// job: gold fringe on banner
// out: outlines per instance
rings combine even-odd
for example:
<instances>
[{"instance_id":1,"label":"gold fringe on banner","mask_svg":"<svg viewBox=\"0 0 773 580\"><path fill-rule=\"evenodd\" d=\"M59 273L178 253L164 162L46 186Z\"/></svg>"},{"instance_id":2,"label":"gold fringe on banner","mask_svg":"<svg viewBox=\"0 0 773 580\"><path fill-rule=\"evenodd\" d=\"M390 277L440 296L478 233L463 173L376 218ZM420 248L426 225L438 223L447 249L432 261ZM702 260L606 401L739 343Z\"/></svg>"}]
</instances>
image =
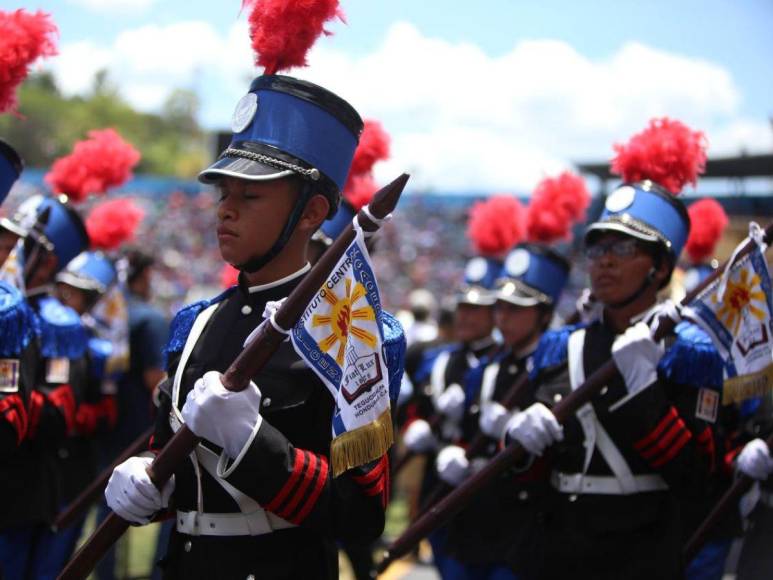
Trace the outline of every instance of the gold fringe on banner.
<instances>
[{"instance_id":1,"label":"gold fringe on banner","mask_svg":"<svg viewBox=\"0 0 773 580\"><path fill-rule=\"evenodd\" d=\"M393 426L390 409L386 409L377 419L354 430L341 434L331 442L331 461L334 478L338 476L349 469L363 465L371 461L378 459L386 453L394 442Z\"/></svg>"},{"instance_id":2,"label":"gold fringe on banner","mask_svg":"<svg viewBox=\"0 0 773 580\"><path fill-rule=\"evenodd\" d=\"M728 379L724 382L723 391L723 405L729 405L738 402L739 403L751 398L769 395L773 390L773 363L765 368L757 372Z\"/></svg>"}]
</instances>

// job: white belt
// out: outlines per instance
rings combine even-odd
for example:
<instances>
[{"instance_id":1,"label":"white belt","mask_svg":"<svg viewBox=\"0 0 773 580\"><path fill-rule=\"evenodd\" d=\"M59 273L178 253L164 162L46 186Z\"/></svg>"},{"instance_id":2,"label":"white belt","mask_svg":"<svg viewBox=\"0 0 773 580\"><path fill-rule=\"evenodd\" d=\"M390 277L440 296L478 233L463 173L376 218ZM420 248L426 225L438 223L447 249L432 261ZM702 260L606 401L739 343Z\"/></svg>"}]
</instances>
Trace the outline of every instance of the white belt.
<instances>
[{"instance_id":1,"label":"white belt","mask_svg":"<svg viewBox=\"0 0 773 580\"><path fill-rule=\"evenodd\" d=\"M611 476L592 476L581 474L566 474L554 471L551 475L551 484L557 490L563 493L581 494L626 495L632 492L625 492L618 478ZM660 475L653 474L633 475L632 479L635 486L635 493L658 491L668 489L667 485Z\"/></svg>"},{"instance_id":2,"label":"white belt","mask_svg":"<svg viewBox=\"0 0 773 580\"><path fill-rule=\"evenodd\" d=\"M280 518L272 513L261 509L250 514L234 513L205 513L193 511L189 512L178 510L176 517L176 525L177 531L185 534L197 536L256 536L266 534L277 530L295 527L295 525Z\"/></svg>"}]
</instances>

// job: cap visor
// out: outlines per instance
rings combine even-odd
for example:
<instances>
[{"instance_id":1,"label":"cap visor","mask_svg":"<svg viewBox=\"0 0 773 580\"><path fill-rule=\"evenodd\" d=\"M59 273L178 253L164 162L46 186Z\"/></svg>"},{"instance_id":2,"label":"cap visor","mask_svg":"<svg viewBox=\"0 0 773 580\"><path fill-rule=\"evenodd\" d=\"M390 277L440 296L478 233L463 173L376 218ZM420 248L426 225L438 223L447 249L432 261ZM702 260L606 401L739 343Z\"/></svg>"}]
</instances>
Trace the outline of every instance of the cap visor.
<instances>
[{"instance_id":1,"label":"cap visor","mask_svg":"<svg viewBox=\"0 0 773 580\"><path fill-rule=\"evenodd\" d=\"M655 236L641 232L624 224L611 222L597 222L588 227L585 234L585 244L589 243L590 239L594 233L598 235L606 231L618 232L648 242L659 242L660 240Z\"/></svg>"},{"instance_id":2,"label":"cap visor","mask_svg":"<svg viewBox=\"0 0 773 580\"><path fill-rule=\"evenodd\" d=\"M2 218L0 221L0 227L1 227L21 237L26 237L27 231L18 224L14 222L7 218Z\"/></svg>"},{"instance_id":3,"label":"cap visor","mask_svg":"<svg viewBox=\"0 0 773 580\"><path fill-rule=\"evenodd\" d=\"M86 278L72 274L71 272L63 271L56 275L56 281L62 283L69 285L82 290L91 291L95 291L100 293L104 293L105 287L102 283L95 280Z\"/></svg>"},{"instance_id":4,"label":"cap visor","mask_svg":"<svg viewBox=\"0 0 773 580\"><path fill-rule=\"evenodd\" d=\"M198 175L198 180L203 183L209 184L214 183L223 177L233 177L255 181L266 181L278 179L295 174L292 170L286 169L281 169L254 161L249 159L238 157L222 157Z\"/></svg>"},{"instance_id":5,"label":"cap visor","mask_svg":"<svg viewBox=\"0 0 773 580\"><path fill-rule=\"evenodd\" d=\"M523 295L517 292L509 294L501 293L502 292L496 294L496 300L509 303L518 306L528 307L537 305L542 302L534 297Z\"/></svg>"},{"instance_id":6,"label":"cap visor","mask_svg":"<svg viewBox=\"0 0 773 580\"><path fill-rule=\"evenodd\" d=\"M493 293L487 292L483 292L479 290L471 290L466 292L458 294L456 300L457 305L462 304L481 306L490 306L494 305L496 298Z\"/></svg>"}]
</instances>

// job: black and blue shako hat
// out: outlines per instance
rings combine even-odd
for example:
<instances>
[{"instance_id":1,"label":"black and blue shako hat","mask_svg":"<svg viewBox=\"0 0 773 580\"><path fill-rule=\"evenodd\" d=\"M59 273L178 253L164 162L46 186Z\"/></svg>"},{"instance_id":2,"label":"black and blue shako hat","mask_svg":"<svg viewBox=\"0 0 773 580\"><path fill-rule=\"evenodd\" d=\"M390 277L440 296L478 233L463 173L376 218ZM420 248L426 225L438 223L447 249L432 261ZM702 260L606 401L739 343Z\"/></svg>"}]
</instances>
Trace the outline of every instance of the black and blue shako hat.
<instances>
[{"instance_id":1,"label":"black and blue shako hat","mask_svg":"<svg viewBox=\"0 0 773 580\"><path fill-rule=\"evenodd\" d=\"M521 306L534 306L540 304L553 306L557 303L569 277L570 265L568 261L555 251L543 245L524 243L512 250L505 259L496 283L495 299Z\"/></svg>"}]
</instances>

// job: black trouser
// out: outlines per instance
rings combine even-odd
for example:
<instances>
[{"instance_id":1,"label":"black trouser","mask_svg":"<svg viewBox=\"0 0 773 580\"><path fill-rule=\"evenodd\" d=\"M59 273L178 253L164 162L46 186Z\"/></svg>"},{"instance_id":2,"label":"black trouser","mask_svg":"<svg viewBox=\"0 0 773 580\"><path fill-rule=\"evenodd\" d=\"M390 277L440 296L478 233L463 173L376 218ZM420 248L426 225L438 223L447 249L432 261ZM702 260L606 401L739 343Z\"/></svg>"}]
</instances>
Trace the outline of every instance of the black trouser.
<instances>
[{"instance_id":1,"label":"black trouser","mask_svg":"<svg viewBox=\"0 0 773 580\"><path fill-rule=\"evenodd\" d=\"M681 578L680 552L681 548L679 519L669 498L663 496L660 509L653 509L652 501L637 508L635 503L625 507L625 499L617 496L583 502L583 495L575 502L562 501L545 519L544 558L539 578L543 580L622 580L673 580Z\"/></svg>"},{"instance_id":2,"label":"black trouser","mask_svg":"<svg viewBox=\"0 0 773 580\"><path fill-rule=\"evenodd\" d=\"M333 580L338 578L337 549L334 542L326 540L319 534L303 528L290 528L259 536L216 537L212 536L190 536L174 531L171 537L168 552L162 563L165 579L197 579L218 580L245 579L249 574L260 580L293 580L301 578L315 580Z\"/></svg>"}]
</instances>

